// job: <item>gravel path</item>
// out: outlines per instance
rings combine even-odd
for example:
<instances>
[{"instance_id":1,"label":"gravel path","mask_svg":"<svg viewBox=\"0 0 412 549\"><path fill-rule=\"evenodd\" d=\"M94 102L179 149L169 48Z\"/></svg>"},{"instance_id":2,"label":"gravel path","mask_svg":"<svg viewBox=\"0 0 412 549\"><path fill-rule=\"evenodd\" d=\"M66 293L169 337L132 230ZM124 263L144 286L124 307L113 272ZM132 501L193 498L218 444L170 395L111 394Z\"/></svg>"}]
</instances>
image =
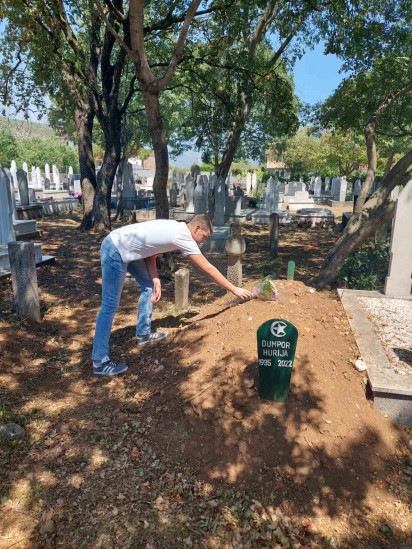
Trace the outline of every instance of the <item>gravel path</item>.
<instances>
[{"instance_id":1,"label":"gravel path","mask_svg":"<svg viewBox=\"0 0 412 549\"><path fill-rule=\"evenodd\" d=\"M359 297L359 301L362 305L377 334L385 350L392 368L400 375L412 375L412 301L399 299Z\"/></svg>"}]
</instances>

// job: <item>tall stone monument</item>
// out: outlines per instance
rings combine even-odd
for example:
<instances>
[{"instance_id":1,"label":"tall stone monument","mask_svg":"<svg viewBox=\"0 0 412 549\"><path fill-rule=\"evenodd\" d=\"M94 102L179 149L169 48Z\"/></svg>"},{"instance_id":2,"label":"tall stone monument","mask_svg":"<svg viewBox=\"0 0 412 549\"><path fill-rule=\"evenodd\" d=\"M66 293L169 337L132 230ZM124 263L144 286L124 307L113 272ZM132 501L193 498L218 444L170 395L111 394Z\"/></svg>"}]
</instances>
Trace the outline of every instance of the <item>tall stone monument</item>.
<instances>
[{"instance_id":1,"label":"tall stone monument","mask_svg":"<svg viewBox=\"0 0 412 549\"><path fill-rule=\"evenodd\" d=\"M406 297L411 295L412 291L412 247L411 243L412 227L412 180L410 180L399 195L396 205L395 217L393 223L391 243L389 272L385 285L385 293L387 296L400 297Z\"/></svg>"}]
</instances>

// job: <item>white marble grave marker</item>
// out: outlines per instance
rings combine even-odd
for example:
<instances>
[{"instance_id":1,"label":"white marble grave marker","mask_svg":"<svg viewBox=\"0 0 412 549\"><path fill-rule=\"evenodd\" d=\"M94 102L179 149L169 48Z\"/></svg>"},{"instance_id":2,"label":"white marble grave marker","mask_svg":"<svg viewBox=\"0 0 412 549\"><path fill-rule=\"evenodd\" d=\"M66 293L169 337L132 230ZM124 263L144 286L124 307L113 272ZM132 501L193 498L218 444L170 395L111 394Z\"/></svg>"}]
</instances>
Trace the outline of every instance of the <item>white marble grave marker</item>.
<instances>
[{"instance_id":1,"label":"white marble grave marker","mask_svg":"<svg viewBox=\"0 0 412 549\"><path fill-rule=\"evenodd\" d=\"M411 244L412 226L412 180L410 180L399 195L396 205L395 216L393 223L391 242L390 261L389 271L385 286L385 294L389 296L398 297L405 297L411 295L412 285L412 248Z\"/></svg>"}]
</instances>

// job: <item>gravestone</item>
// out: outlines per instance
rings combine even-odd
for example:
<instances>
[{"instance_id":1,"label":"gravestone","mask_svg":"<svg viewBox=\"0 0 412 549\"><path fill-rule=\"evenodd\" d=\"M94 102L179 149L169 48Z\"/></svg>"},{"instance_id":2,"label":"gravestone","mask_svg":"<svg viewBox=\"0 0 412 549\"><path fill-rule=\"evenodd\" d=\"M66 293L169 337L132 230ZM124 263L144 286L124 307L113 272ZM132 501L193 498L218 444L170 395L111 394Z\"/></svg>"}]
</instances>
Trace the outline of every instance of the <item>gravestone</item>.
<instances>
[{"instance_id":1,"label":"gravestone","mask_svg":"<svg viewBox=\"0 0 412 549\"><path fill-rule=\"evenodd\" d=\"M172 207L176 207L177 205L177 196L178 192L177 187L177 183L175 182L173 182L171 187L169 195L170 197L170 206Z\"/></svg>"},{"instance_id":2,"label":"gravestone","mask_svg":"<svg viewBox=\"0 0 412 549\"><path fill-rule=\"evenodd\" d=\"M265 195L265 205L266 213L269 215L275 210L279 209L279 205L278 180L270 177L267 182L266 190Z\"/></svg>"},{"instance_id":3,"label":"gravestone","mask_svg":"<svg viewBox=\"0 0 412 549\"><path fill-rule=\"evenodd\" d=\"M189 269L183 268L177 270L175 274L175 306L180 309L187 309L189 305Z\"/></svg>"},{"instance_id":4,"label":"gravestone","mask_svg":"<svg viewBox=\"0 0 412 549\"><path fill-rule=\"evenodd\" d=\"M82 194L81 183L81 178L79 174L75 174L74 173L72 182L73 184L73 191L74 195L78 194L76 195Z\"/></svg>"},{"instance_id":5,"label":"gravestone","mask_svg":"<svg viewBox=\"0 0 412 549\"><path fill-rule=\"evenodd\" d=\"M314 197L321 197L322 193L322 181L321 177L317 176L314 180Z\"/></svg>"},{"instance_id":6,"label":"gravestone","mask_svg":"<svg viewBox=\"0 0 412 549\"><path fill-rule=\"evenodd\" d=\"M32 242L19 242L13 241L8 243L8 249L13 290L16 312L19 317L28 318L38 322L41 321L40 307L34 245Z\"/></svg>"},{"instance_id":7,"label":"gravestone","mask_svg":"<svg viewBox=\"0 0 412 549\"><path fill-rule=\"evenodd\" d=\"M218 178L215 185L215 194L214 215L213 224L217 226L223 226L225 221L225 187L224 182L222 178Z\"/></svg>"},{"instance_id":8,"label":"gravestone","mask_svg":"<svg viewBox=\"0 0 412 549\"><path fill-rule=\"evenodd\" d=\"M0 166L0 246L7 246L8 242L15 240L15 232L13 226L13 212L11 191L9 179L4 169Z\"/></svg>"},{"instance_id":9,"label":"gravestone","mask_svg":"<svg viewBox=\"0 0 412 549\"><path fill-rule=\"evenodd\" d=\"M192 177L189 173L185 179L186 204L186 213L194 214L194 182Z\"/></svg>"},{"instance_id":10,"label":"gravestone","mask_svg":"<svg viewBox=\"0 0 412 549\"><path fill-rule=\"evenodd\" d=\"M228 256L227 279L233 284L238 287L242 287L242 256L246 249L246 242L242 236L231 236L226 240L225 245L225 249Z\"/></svg>"},{"instance_id":11,"label":"gravestone","mask_svg":"<svg viewBox=\"0 0 412 549\"><path fill-rule=\"evenodd\" d=\"M34 194L34 189L28 189L26 173L21 168L17 172L19 187L19 193L22 198L22 195L26 203L18 206L19 213L23 215L23 219L18 219L18 215L15 198L15 192L10 171L4 168L4 172L8 182L10 190L10 202L8 206L12 214L12 220L14 239L18 240L27 237L31 238L40 236L40 233L37 228L35 219L30 218L33 213L33 208L42 210L42 205L37 206L33 204L29 205L30 192ZM2 268L8 268L8 258L3 257L1 262L2 264ZM24 181L26 181L26 185L24 185Z\"/></svg>"},{"instance_id":12,"label":"gravestone","mask_svg":"<svg viewBox=\"0 0 412 549\"><path fill-rule=\"evenodd\" d=\"M296 211L303 208L308 207L312 207L314 204L314 199L310 196L308 191L296 191L293 197L289 197L288 204L288 209L291 211Z\"/></svg>"},{"instance_id":13,"label":"gravestone","mask_svg":"<svg viewBox=\"0 0 412 549\"><path fill-rule=\"evenodd\" d=\"M347 188L347 181L345 177L341 177L340 179L339 177L339 182L337 183L336 194L336 200L340 201L341 202L345 202L346 198Z\"/></svg>"},{"instance_id":14,"label":"gravestone","mask_svg":"<svg viewBox=\"0 0 412 549\"><path fill-rule=\"evenodd\" d=\"M238 196L228 196L225 200L225 217L240 217L242 212L242 197Z\"/></svg>"},{"instance_id":15,"label":"gravestone","mask_svg":"<svg viewBox=\"0 0 412 549\"><path fill-rule=\"evenodd\" d=\"M273 319L267 321L258 328L257 333L258 362L259 368L259 394L261 398L277 402L285 402L288 397L290 383L298 336L298 332L295 326L286 320L280 319Z\"/></svg>"},{"instance_id":16,"label":"gravestone","mask_svg":"<svg viewBox=\"0 0 412 549\"><path fill-rule=\"evenodd\" d=\"M339 178L336 176L334 177L332 177L332 179L330 189L330 194L332 195L332 199L335 200L335 193L336 183Z\"/></svg>"},{"instance_id":17,"label":"gravestone","mask_svg":"<svg viewBox=\"0 0 412 549\"><path fill-rule=\"evenodd\" d=\"M55 190L60 190L60 176L59 171L56 165L53 164L52 166L53 180Z\"/></svg>"},{"instance_id":18,"label":"gravestone","mask_svg":"<svg viewBox=\"0 0 412 549\"><path fill-rule=\"evenodd\" d=\"M45 179L48 179L50 183L51 178L50 171L50 167L48 163L46 163L45 166Z\"/></svg>"},{"instance_id":19,"label":"gravestone","mask_svg":"<svg viewBox=\"0 0 412 549\"><path fill-rule=\"evenodd\" d=\"M29 192L27 176L26 172L22 169L17 170L17 180L19 192L20 200L20 205L25 206L29 205Z\"/></svg>"},{"instance_id":20,"label":"gravestone","mask_svg":"<svg viewBox=\"0 0 412 549\"><path fill-rule=\"evenodd\" d=\"M412 291L412 247L411 243L412 227L412 180L410 180L400 193L396 204L395 217L393 223L391 242L389 273L385 285L385 293L387 296L400 297L410 296Z\"/></svg>"},{"instance_id":21,"label":"gravestone","mask_svg":"<svg viewBox=\"0 0 412 549\"><path fill-rule=\"evenodd\" d=\"M285 194L289 196L294 196L296 192L302 191L306 191L306 186L304 182L302 181L290 181L288 185L287 191Z\"/></svg>"},{"instance_id":22,"label":"gravestone","mask_svg":"<svg viewBox=\"0 0 412 549\"><path fill-rule=\"evenodd\" d=\"M42 180L40 168L37 167L36 170L36 187L37 189L41 189L42 187Z\"/></svg>"},{"instance_id":23,"label":"gravestone","mask_svg":"<svg viewBox=\"0 0 412 549\"><path fill-rule=\"evenodd\" d=\"M35 166L32 166L31 169L31 176L30 183L32 188L35 188L36 186L36 182L37 178L36 177L36 173Z\"/></svg>"},{"instance_id":24,"label":"gravestone","mask_svg":"<svg viewBox=\"0 0 412 549\"><path fill-rule=\"evenodd\" d=\"M208 200L208 177L203 175L199 175L196 182L196 186L194 190L193 200L194 204L194 214L204 214L207 212Z\"/></svg>"},{"instance_id":25,"label":"gravestone","mask_svg":"<svg viewBox=\"0 0 412 549\"><path fill-rule=\"evenodd\" d=\"M17 177L17 166L15 160L12 160L10 168L10 172L12 179L13 188L16 189L18 188Z\"/></svg>"},{"instance_id":26,"label":"gravestone","mask_svg":"<svg viewBox=\"0 0 412 549\"><path fill-rule=\"evenodd\" d=\"M123 199L124 209L130 211L134 209L136 205L137 194L134 182L133 171L133 167L131 163L126 158L123 162L122 172L123 192Z\"/></svg>"},{"instance_id":27,"label":"gravestone","mask_svg":"<svg viewBox=\"0 0 412 549\"><path fill-rule=\"evenodd\" d=\"M330 192L330 177L326 177L325 180L325 186L324 190L325 194L329 194Z\"/></svg>"}]
</instances>

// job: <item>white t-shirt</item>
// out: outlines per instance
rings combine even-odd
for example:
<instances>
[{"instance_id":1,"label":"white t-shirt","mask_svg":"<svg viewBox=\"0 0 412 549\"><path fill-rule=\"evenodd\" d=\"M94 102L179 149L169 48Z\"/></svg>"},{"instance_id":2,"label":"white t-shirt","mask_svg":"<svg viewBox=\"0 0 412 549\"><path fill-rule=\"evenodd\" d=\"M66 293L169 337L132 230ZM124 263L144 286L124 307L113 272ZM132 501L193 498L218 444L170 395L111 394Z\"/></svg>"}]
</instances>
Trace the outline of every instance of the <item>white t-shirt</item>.
<instances>
[{"instance_id":1,"label":"white t-shirt","mask_svg":"<svg viewBox=\"0 0 412 549\"><path fill-rule=\"evenodd\" d=\"M194 240L186 223L173 220L158 219L156 220L132 224L113 230L110 234L110 238L116 246L124 263L127 263L162 253L176 250L180 250L184 255L193 255L202 254L197 244Z\"/></svg>"}]
</instances>

